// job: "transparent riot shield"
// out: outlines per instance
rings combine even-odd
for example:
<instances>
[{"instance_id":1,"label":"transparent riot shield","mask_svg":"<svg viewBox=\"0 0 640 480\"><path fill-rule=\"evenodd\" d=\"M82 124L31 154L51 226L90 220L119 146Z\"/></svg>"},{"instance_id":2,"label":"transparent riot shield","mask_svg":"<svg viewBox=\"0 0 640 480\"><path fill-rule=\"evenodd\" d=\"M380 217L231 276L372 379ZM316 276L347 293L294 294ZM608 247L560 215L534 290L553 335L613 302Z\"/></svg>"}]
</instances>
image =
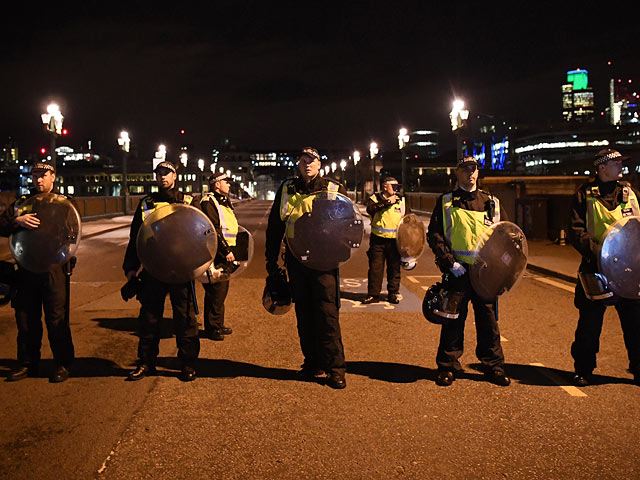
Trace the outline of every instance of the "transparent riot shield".
<instances>
[{"instance_id":1,"label":"transparent riot shield","mask_svg":"<svg viewBox=\"0 0 640 480\"><path fill-rule=\"evenodd\" d=\"M351 250L360 246L363 235L363 224L361 215L349 198L340 194L323 191L314 193L301 199L286 220L286 231L285 236L287 244L293 256L306 266L315 270L326 271L337 268L351 258Z\"/></svg>"},{"instance_id":2,"label":"transparent riot shield","mask_svg":"<svg viewBox=\"0 0 640 480\"><path fill-rule=\"evenodd\" d=\"M511 222L503 221L492 225L480 239L475 250L476 261L469 266L471 283L474 290L481 298L488 302L494 301L500 295L512 289L516 284L526 269L528 253L528 245L525 235L517 225Z\"/></svg>"},{"instance_id":3,"label":"transparent riot shield","mask_svg":"<svg viewBox=\"0 0 640 480\"><path fill-rule=\"evenodd\" d=\"M22 268L35 273L43 273L48 271L52 266L66 263L76 253L81 237L81 219L78 211L69 199L62 195L51 193L40 193L29 198L19 206L23 213L34 213L40 221L39 227L33 230L21 229L11 235L10 242L11 251L16 261Z\"/></svg>"},{"instance_id":4,"label":"transparent riot shield","mask_svg":"<svg viewBox=\"0 0 640 480\"><path fill-rule=\"evenodd\" d=\"M404 269L409 270L415 268L417 260L423 252L426 238L424 223L413 214L408 214L403 217L398 227L396 239L396 245L401 258L401 264Z\"/></svg>"},{"instance_id":5,"label":"transparent riot shield","mask_svg":"<svg viewBox=\"0 0 640 480\"><path fill-rule=\"evenodd\" d=\"M180 284L196 279L205 272L211 263L217 248L217 238L213 225L206 215L200 210L184 204L170 204L155 211L145 219L139 231L136 244L138 256L144 268L154 277L161 281L171 284Z\"/></svg>"},{"instance_id":6,"label":"transparent riot shield","mask_svg":"<svg viewBox=\"0 0 640 480\"><path fill-rule=\"evenodd\" d=\"M609 288L618 296L629 299L640 299L640 247L640 216L629 216L621 219L610 226L605 234L600 257L600 271L607 278Z\"/></svg>"},{"instance_id":7,"label":"transparent riot shield","mask_svg":"<svg viewBox=\"0 0 640 480\"><path fill-rule=\"evenodd\" d=\"M235 246L230 247L235 258L234 262L212 263L198 279L201 283L206 284L227 281L240 275L247 269L253 257L254 249L254 239L250 232L243 227L239 225Z\"/></svg>"}]
</instances>

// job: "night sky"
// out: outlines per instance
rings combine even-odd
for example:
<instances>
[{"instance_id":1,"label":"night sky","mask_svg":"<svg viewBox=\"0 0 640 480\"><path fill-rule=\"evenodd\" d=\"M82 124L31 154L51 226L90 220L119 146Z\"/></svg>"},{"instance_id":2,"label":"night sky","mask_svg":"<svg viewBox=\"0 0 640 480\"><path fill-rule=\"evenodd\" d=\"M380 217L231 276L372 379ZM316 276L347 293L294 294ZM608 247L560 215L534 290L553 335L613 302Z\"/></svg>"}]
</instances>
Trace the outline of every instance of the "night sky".
<instances>
[{"instance_id":1,"label":"night sky","mask_svg":"<svg viewBox=\"0 0 640 480\"><path fill-rule=\"evenodd\" d=\"M596 93L596 108L603 109L607 100L607 80L611 74L640 79L638 14L623 9L625 3L599 2L618 8L613 11L584 2L527 2L511 2L510 9L488 2L471 2L469 6L433 7L430 2L245 2L189 2L185 0L167 5L163 2L60 2L41 7L27 1L18 6L4 5L0 48L1 98L0 135L16 139L24 156L47 144L39 118L50 99L59 102L70 134L65 144L78 145L91 138L96 151L108 153L117 151L116 137L123 127L129 131L141 157L150 159L158 142L167 143L170 157L181 143L193 144L194 154L208 157L211 147L228 137L236 145L251 148L296 148L305 144L326 148L365 148L373 138L385 149L394 148L398 127L439 129L444 148L454 143L447 118L453 96L463 97L472 113L500 114L519 122L560 119L560 86L568 69L587 68Z\"/></svg>"}]
</instances>

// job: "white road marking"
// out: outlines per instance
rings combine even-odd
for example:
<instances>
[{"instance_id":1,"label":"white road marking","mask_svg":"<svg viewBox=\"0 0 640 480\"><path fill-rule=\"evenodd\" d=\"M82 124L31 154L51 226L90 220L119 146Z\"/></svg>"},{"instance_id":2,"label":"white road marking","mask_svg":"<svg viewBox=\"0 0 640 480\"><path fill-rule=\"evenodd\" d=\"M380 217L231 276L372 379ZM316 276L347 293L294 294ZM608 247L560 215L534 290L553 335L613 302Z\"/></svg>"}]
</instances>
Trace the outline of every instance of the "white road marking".
<instances>
[{"instance_id":1,"label":"white road marking","mask_svg":"<svg viewBox=\"0 0 640 480\"><path fill-rule=\"evenodd\" d=\"M565 381L561 379L556 375L545 370L540 370L541 375L542 374L551 380L572 396L579 397L586 397L587 395L579 389L577 387L564 385ZM530 363L529 365L537 367L544 367L543 363Z\"/></svg>"},{"instance_id":2,"label":"white road marking","mask_svg":"<svg viewBox=\"0 0 640 480\"><path fill-rule=\"evenodd\" d=\"M533 277L538 281L551 285L569 292L574 293L575 289L576 288L551 279L546 277Z\"/></svg>"}]
</instances>

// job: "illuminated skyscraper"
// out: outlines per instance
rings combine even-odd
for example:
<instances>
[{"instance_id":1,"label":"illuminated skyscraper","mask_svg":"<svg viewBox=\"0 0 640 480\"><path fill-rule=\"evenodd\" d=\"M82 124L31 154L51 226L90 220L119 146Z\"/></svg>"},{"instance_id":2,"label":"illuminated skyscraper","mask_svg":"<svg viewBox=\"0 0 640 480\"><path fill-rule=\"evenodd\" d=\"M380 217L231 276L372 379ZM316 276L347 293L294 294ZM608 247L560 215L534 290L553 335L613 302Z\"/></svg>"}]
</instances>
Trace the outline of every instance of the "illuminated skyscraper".
<instances>
[{"instance_id":1,"label":"illuminated skyscraper","mask_svg":"<svg viewBox=\"0 0 640 480\"><path fill-rule=\"evenodd\" d=\"M567 72L567 83L562 85L562 96L563 118L566 122L577 123L589 123L594 121L594 95L592 87L588 86L588 71L583 69L577 69Z\"/></svg>"}]
</instances>

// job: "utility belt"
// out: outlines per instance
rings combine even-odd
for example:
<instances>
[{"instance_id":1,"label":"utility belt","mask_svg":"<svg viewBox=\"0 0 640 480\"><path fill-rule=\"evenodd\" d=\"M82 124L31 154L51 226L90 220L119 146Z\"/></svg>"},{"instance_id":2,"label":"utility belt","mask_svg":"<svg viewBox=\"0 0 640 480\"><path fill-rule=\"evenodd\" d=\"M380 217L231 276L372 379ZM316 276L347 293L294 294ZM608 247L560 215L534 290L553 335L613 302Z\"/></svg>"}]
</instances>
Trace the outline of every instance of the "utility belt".
<instances>
[{"instance_id":1,"label":"utility belt","mask_svg":"<svg viewBox=\"0 0 640 480\"><path fill-rule=\"evenodd\" d=\"M603 274L596 272L578 272L578 277L587 299L593 301L605 301L605 302L614 300L614 294L608 286L608 281Z\"/></svg>"}]
</instances>

